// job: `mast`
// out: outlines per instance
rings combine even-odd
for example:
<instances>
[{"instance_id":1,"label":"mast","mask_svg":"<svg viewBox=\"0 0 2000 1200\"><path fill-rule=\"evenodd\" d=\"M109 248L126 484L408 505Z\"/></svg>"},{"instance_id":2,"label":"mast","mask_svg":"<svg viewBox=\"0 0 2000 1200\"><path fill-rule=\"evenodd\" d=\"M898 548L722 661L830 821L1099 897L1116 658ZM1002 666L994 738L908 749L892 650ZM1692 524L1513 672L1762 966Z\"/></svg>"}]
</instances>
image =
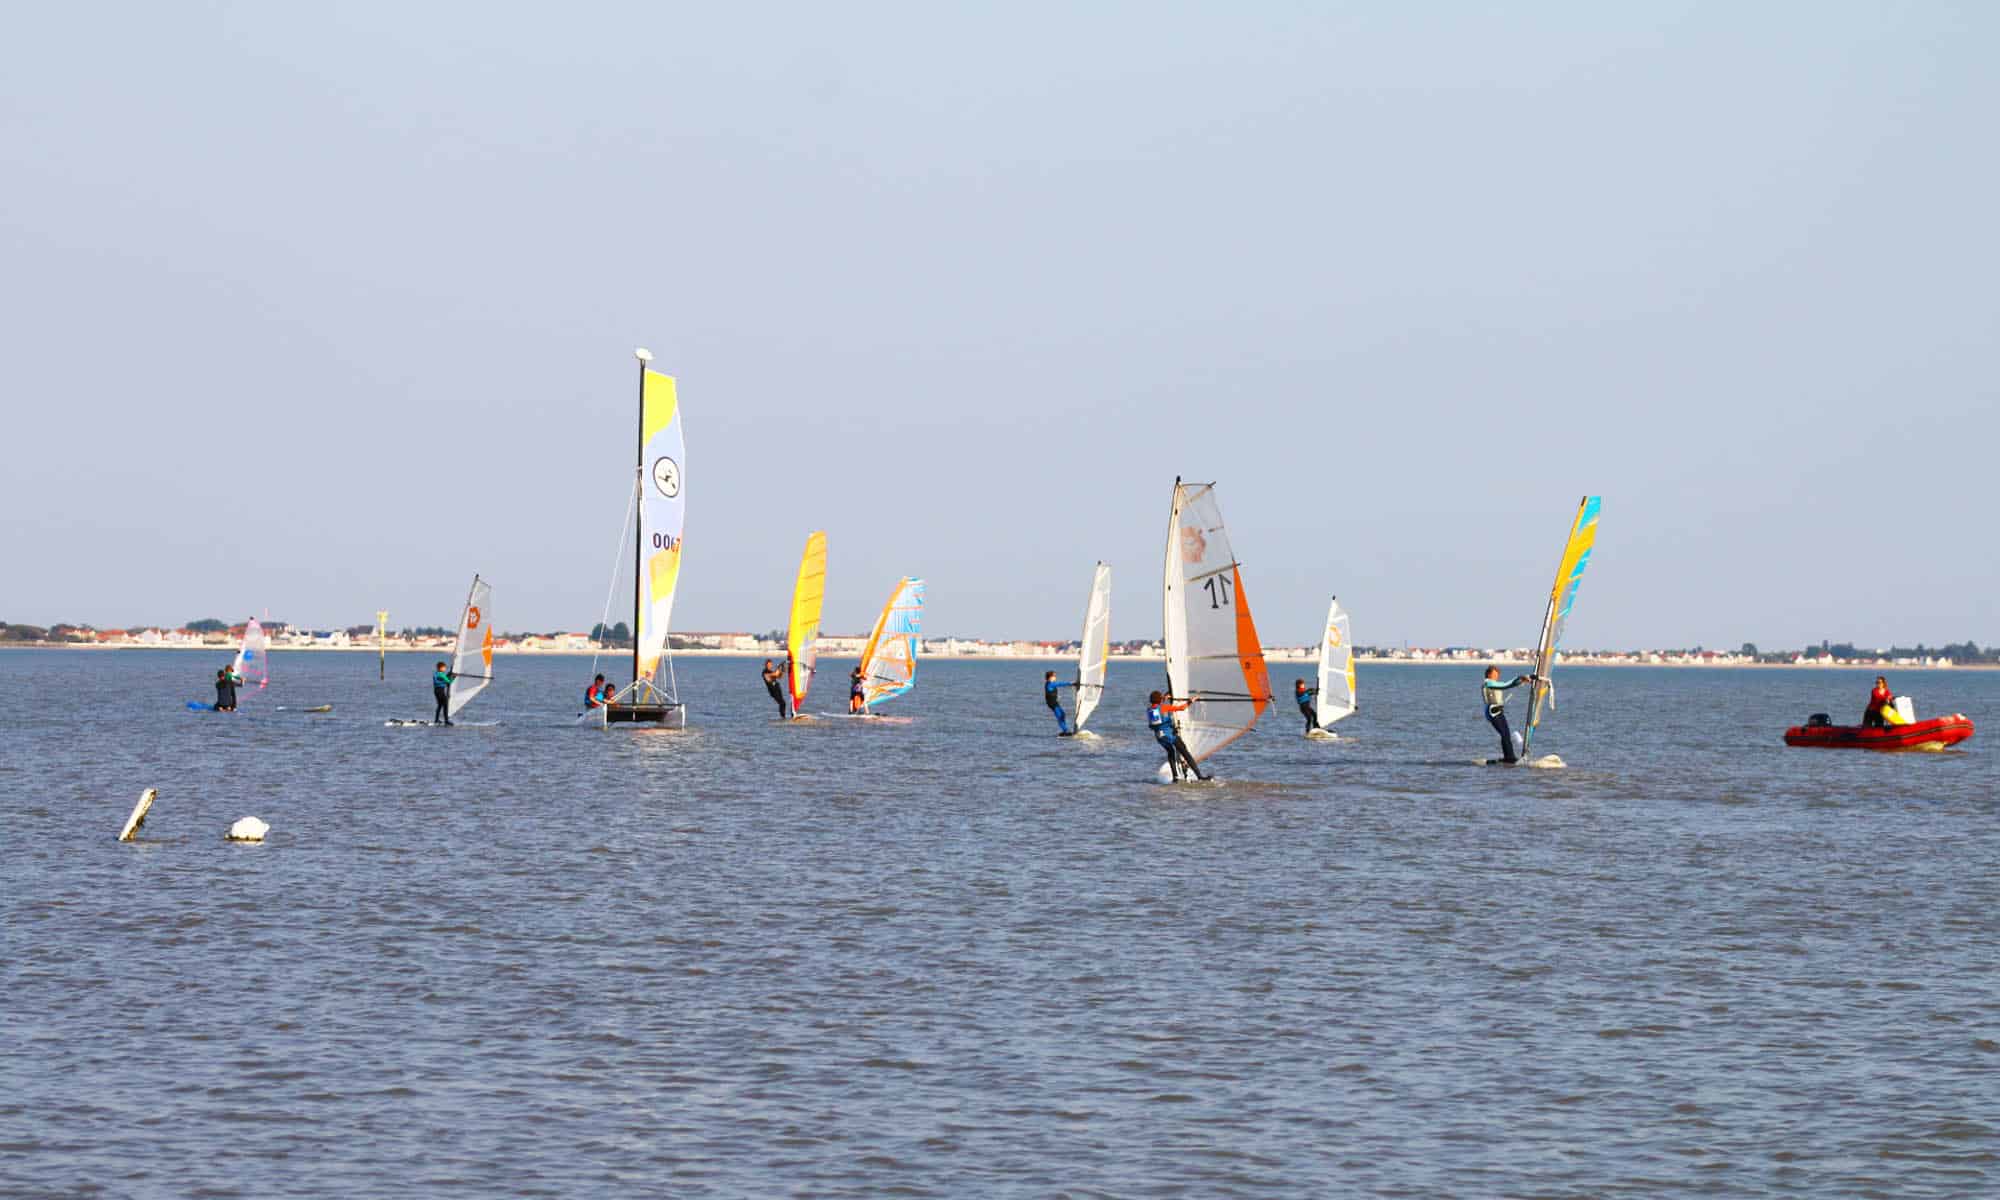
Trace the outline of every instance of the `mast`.
<instances>
[{"instance_id":1,"label":"mast","mask_svg":"<svg viewBox=\"0 0 2000 1200\"><path fill-rule=\"evenodd\" d=\"M653 356L650 351L642 347L634 351L639 366L638 413L635 425L635 488L633 493L636 518L641 518L644 500L643 486L645 474L645 375ZM633 704L639 703L640 621L641 595L640 573L643 568L644 534L643 519L634 519L634 534L633 618L630 631L632 642Z\"/></svg>"}]
</instances>

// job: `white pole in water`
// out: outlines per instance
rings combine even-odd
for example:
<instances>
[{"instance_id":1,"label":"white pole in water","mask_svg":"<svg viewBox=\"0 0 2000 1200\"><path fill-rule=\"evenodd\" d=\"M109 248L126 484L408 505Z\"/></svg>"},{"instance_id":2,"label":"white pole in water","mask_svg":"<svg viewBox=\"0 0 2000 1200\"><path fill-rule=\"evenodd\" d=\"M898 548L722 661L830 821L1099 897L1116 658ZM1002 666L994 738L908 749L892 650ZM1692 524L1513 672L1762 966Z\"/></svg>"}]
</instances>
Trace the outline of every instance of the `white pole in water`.
<instances>
[{"instance_id":1,"label":"white pole in water","mask_svg":"<svg viewBox=\"0 0 2000 1200\"><path fill-rule=\"evenodd\" d=\"M386 681L386 628L389 612L385 610L378 610L378 681Z\"/></svg>"}]
</instances>

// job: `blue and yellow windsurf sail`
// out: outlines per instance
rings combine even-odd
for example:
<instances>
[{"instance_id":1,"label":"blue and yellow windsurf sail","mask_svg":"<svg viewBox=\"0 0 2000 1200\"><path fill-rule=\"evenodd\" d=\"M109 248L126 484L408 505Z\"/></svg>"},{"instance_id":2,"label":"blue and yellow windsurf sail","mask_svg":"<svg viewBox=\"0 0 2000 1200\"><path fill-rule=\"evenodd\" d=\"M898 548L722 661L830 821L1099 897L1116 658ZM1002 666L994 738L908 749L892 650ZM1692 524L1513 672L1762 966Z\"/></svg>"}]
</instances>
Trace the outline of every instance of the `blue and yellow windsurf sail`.
<instances>
[{"instance_id":1,"label":"blue and yellow windsurf sail","mask_svg":"<svg viewBox=\"0 0 2000 1200\"><path fill-rule=\"evenodd\" d=\"M1553 692L1549 676L1566 621L1575 603L1581 580L1590 559L1596 535L1601 497L1585 496L1582 500L1558 566L1535 655L1536 682L1532 684L1527 723L1522 735L1524 757L1545 706L1553 712Z\"/></svg>"}]
</instances>

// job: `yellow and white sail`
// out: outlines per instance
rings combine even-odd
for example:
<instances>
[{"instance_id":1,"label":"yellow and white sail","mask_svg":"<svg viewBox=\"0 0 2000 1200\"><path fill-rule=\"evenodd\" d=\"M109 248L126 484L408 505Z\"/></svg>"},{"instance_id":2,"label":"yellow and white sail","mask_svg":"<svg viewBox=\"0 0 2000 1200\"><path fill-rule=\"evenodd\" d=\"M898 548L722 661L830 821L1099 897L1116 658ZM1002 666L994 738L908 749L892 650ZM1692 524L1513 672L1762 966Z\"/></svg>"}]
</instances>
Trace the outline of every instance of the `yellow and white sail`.
<instances>
[{"instance_id":1,"label":"yellow and white sail","mask_svg":"<svg viewBox=\"0 0 2000 1200\"><path fill-rule=\"evenodd\" d=\"M791 710L797 714L809 691L817 659L817 642L824 597L826 565L826 535L822 530L809 534L799 565L792 602L787 641L788 660L787 671Z\"/></svg>"},{"instance_id":2,"label":"yellow and white sail","mask_svg":"<svg viewBox=\"0 0 2000 1200\"><path fill-rule=\"evenodd\" d=\"M456 718L462 709L492 682L494 638L492 619L492 590L490 584L475 574L459 624L454 654L447 712L450 718Z\"/></svg>"},{"instance_id":3,"label":"yellow and white sail","mask_svg":"<svg viewBox=\"0 0 2000 1200\"><path fill-rule=\"evenodd\" d=\"M1172 701L1190 703L1175 725L1197 763L1248 732L1271 702L1271 690L1259 640L1244 591L1240 564L1234 558L1212 484L1184 484L1177 478L1170 512L1163 585L1167 671Z\"/></svg>"},{"instance_id":4,"label":"yellow and white sail","mask_svg":"<svg viewBox=\"0 0 2000 1200\"><path fill-rule=\"evenodd\" d=\"M1349 617L1335 597L1330 603L1318 659L1318 690L1315 700L1316 716L1320 726L1327 726L1351 714L1356 708L1356 689Z\"/></svg>"},{"instance_id":5,"label":"yellow and white sail","mask_svg":"<svg viewBox=\"0 0 2000 1200\"><path fill-rule=\"evenodd\" d=\"M1101 561L1096 564L1091 591L1087 603L1078 664L1075 728L1079 732L1102 698L1107 667L1111 578L1111 568Z\"/></svg>"},{"instance_id":6,"label":"yellow and white sail","mask_svg":"<svg viewBox=\"0 0 2000 1200\"><path fill-rule=\"evenodd\" d=\"M672 697L674 690L666 668L668 634L680 567L685 510L684 471L685 448L675 378L645 368L642 379L640 502L639 506L637 670L639 677L650 681L661 695Z\"/></svg>"}]
</instances>

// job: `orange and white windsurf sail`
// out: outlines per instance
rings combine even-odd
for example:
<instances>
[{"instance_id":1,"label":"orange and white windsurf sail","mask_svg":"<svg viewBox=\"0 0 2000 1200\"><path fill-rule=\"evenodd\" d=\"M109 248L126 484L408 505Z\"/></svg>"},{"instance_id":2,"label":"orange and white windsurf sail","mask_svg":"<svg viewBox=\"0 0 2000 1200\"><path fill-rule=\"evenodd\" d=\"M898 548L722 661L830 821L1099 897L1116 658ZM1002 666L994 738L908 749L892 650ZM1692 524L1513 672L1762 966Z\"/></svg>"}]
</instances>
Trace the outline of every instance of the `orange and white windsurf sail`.
<instances>
[{"instance_id":1,"label":"orange and white windsurf sail","mask_svg":"<svg viewBox=\"0 0 2000 1200\"><path fill-rule=\"evenodd\" d=\"M462 613L457 635L447 711L449 717L456 718L462 709L492 682L494 637L492 623L492 590L490 584L475 575Z\"/></svg>"},{"instance_id":2,"label":"orange and white windsurf sail","mask_svg":"<svg viewBox=\"0 0 2000 1200\"><path fill-rule=\"evenodd\" d=\"M1184 484L1177 478L1170 513L1163 585L1167 672L1172 700L1190 703L1175 724L1195 760L1200 762L1249 731L1271 702L1271 691L1261 646L1244 590L1240 565L1233 555L1212 484Z\"/></svg>"},{"instance_id":3,"label":"orange and white windsurf sail","mask_svg":"<svg viewBox=\"0 0 2000 1200\"><path fill-rule=\"evenodd\" d=\"M879 616L864 650L860 666L863 677L864 707L903 694L913 686L926 587L921 578L904 577L897 584Z\"/></svg>"}]
</instances>

